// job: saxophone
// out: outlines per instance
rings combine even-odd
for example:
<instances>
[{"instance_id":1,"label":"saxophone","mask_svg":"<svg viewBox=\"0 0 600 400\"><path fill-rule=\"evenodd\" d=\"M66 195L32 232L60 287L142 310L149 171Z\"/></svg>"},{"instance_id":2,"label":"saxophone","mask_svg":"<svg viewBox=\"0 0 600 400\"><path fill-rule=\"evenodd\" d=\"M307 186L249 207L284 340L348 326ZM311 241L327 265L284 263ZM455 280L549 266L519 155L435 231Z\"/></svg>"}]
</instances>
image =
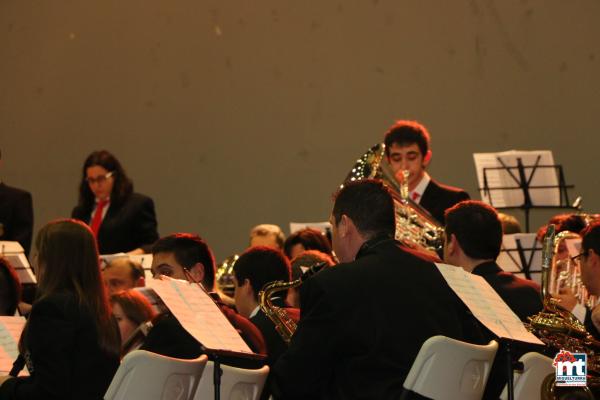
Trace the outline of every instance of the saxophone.
<instances>
[{"instance_id":1,"label":"saxophone","mask_svg":"<svg viewBox=\"0 0 600 400\"><path fill-rule=\"evenodd\" d=\"M265 284L259 293L259 304L260 308L274 324L277 331L287 345L296 330L297 326L296 322L290 317L285 310L272 304L271 298L275 293L300 286L304 281L318 272L324 267L328 265L327 262L321 262L312 266L307 270L296 280L290 282L276 281Z\"/></svg>"}]
</instances>

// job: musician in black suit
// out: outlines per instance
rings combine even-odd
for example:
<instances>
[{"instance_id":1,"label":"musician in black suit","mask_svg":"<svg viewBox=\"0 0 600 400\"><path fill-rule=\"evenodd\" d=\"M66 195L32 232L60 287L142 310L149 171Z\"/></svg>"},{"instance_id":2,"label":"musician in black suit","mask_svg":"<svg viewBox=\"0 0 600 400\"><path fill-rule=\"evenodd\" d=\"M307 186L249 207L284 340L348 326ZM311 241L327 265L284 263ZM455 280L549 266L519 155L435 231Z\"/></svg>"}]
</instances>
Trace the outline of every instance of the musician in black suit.
<instances>
[{"instance_id":1,"label":"musician in black suit","mask_svg":"<svg viewBox=\"0 0 600 400\"><path fill-rule=\"evenodd\" d=\"M462 201L446 211L446 218L444 252L444 261L462 268L467 271L484 278L508 306L522 321L527 322L527 317L535 315L542 310L541 291L539 285L532 281L523 279L503 270L497 265L496 260L500 252L502 240L502 225L494 208L480 201ZM506 354L504 344L502 343L497 353L484 394L484 398L498 398L506 382ZM512 352L515 360L528 349L524 347ZM490 332L489 339L496 338Z\"/></svg>"},{"instance_id":2,"label":"musician in black suit","mask_svg":"<svg viewBox=\"0 0 600 400\"><path fill-rule=\"evenodd\" d=\"M429 212L440 223L444 224L444 211L460 201L470 199L468 193L461 189L442 184L432 179L425 170L431 161L432 152L430 148L430 136L426 128L417 121L399 120L386 132L384 141L387 159L399 183L402 179L402 170L409 170L408 185L410 198Z\"/></svg>"},{"instance_id":3,"label":"musician in black suit","mask_svg":"<svg viewBox=\"0 0 600 400\"><path fill-rule=\"evenodd\" d=\"M331 219L333 231L333 248L341 263L332 268L325 269L307 280L301 287L301 318L288 350L281 356L274 368L274 392L276 398L297 399L343 398L348 399L398 399L403 391L403 383L423 342L433 335L443 335L462 340L476 329L464 306L448 285L435 265L394 240L395 224L394 204L390 193L380 181L363 180L349 183L337 193Z\"/></svg>"},{"instance_id":4,"label":"musician in black suit","mask_svg":"<svg viewBox=\"0 0 600 400\"><path fill-rule=\"evenodd\" d=\"M8 186L4 183L0 181L0 241L18 241L24 249L26 256L29 252L31 243L33 228L33 216L32 197L30 193L24 190ZM0 151L0 168L2 161Z\"/></svg>"},{"instance_id":5,"label":"musician in black suit","mask_svg":"<svg viewBox=\"0 0 600 400\"><path fill-rule=\"evenodd\" d=\"M119 161L108 151L103 150L94 152L87 157L83 167L79 193L79 202L72 212L72 217L83 221L89 224L97 238L100 254L109 254L121 252L128 252L132 254L150 253L152 244L159 239L154 203L151 198L141 194L133 192L133 183L127 176Z\"/></svg>"}]
</instances>

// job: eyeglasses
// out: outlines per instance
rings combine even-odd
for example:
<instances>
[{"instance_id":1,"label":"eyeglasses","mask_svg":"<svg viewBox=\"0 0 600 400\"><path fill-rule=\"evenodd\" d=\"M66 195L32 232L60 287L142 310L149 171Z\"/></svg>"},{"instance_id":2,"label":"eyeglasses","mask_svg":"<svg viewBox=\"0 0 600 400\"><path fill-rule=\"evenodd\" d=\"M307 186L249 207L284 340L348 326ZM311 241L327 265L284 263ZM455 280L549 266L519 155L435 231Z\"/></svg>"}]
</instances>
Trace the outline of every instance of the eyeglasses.
<instances>
[{"instance_id":1,"label":"eyeglasses","mask_svg":"<svg viewBox=\"0 0 600 400\"><path fill-rule=\"evenodd\" d=\"M582 252L575 256L571 257L571 260L574 262L578 262L581 258L583 256L587 256L587 255L589 251L587 250L582 251Z\"/></svg>"},{"instance_id":2,"label":"eyeglasses","mask_svg":"<svg viewBox=\"0 0 600 400\"><path fill-rule=\"evenodd\" d=\"M90 185L95 183L102 184L106 183L107 180L113 176L114 172L115 171L111 171L104 175L101 175L95 178L88 177L84 179Z\"/></svg>"}]
</instances>

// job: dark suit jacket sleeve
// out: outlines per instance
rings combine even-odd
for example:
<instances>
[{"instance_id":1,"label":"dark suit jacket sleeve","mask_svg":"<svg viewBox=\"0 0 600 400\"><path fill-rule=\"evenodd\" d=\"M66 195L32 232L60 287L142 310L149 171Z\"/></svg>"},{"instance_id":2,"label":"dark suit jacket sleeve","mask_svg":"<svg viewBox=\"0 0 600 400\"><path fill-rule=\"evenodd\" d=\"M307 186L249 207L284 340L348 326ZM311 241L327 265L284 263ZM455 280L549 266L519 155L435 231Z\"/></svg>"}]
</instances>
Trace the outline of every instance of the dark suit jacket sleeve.
<instances>
[{"instance_id":1,"label":"dark suit jacket sleeve","mask_svg":"<svg viewBox=\"0 0 600 400\"><path fill-rule=\"evenodd\" d=\"M72 384L71 368L67 355L76 334L76 326L67 315L64 305L51 301L42 301L34 305L30 318L28 331L29 335L27 342L31 344L31 351L35 353L35 377L22 377L9 379L0 388L0 399L65 399L70 398L70 388Z\"/></svg>"},{"instance_id":2,"label":"dark suit jacket sleeve","mask_svg":"<svg viewBox=\"0 0 600 400\"><path fill-rule=\"evenodd\" d=\"M155 211L154 201L149 197L144 196L138 215L136 218L137 223L135 227L135 233L136 241L144 251L146 253L151 253L152 244L157 241L159 237L157 229L157 221Z\"/></svg>"},{"instance_id":3,"label":"dark suit jacket sleeve","mask_svg":"<svg viewBox=\"0 0 600 400\"><path fill-rule=\"evenodd\" d=\"M32 238L33 224L33 212L32 197L29 192L21 192L23 193L21 197L15 204L13 226L11 229L13 232L13 239L19 242L23 247L25 251L25 255L29 253Z\"/></svg>"},{"instance_id":4,"label":"dark suit jacket sleeve","mask_svg":"<svg viewBox=\"0 0 600 400\"><path fill-rule=\"evenodd\" d=\"M316 278L304 282L301 295L302 311L301 319L287 351L279 359L274 368L274 376L273 393L275 398L298 399L319 398L331 379L335 354L334 342L342 332L338 332L335 312L332 300L328 298L327 291L322 288Z\"/></svg>"},{"instance_id":5,"label":"dark suit jacket sleeve","mask_svg":"<svg viewBox=\"0 0 600 400\"><path fill-rule=\"evenodd\" d=\"M587 308L586 312L584 324L586 329L596 340L600 340L600 333L596 327L593 323L591 318L592 310L588 309Z\"/></svg>"}]
</instances>

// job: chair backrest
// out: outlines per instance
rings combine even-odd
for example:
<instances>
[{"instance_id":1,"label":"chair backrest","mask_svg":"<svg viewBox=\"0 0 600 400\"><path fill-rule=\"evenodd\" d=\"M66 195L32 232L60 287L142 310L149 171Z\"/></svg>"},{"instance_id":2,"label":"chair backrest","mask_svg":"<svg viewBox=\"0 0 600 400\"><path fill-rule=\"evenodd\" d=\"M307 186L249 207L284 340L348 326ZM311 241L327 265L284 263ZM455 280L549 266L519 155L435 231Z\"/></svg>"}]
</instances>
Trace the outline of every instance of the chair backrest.
<instances>
[{"instance_id":1,"label":"chair backrest","mask_svg":"<svg viewBox=\"0 0 600 400\"><path fill-rule=\"evenodd\" d=\"M172 358L141 350L134 350L125 356L114 377L104 397L105 400L130 400L134 399L157 400L192 400L205 367L208 360L207 356L203 355L196 360L185 360Z\"/></svg>"},{"instance_id":2,"label":"chair backrest","mask_svg":"<svg viewBox=\"0 0 600 400\"><path fill-rule=\"evenodd\" d=\"M463 342L443 336L434 336L424 342L404 382L403 387L424 396L438 400L450 400L459 399L464 400L481 399L498 346L497 342L492 341L487 345L476 345Z\"/></svg>"},{"instance_id":3,"label":"chair backrest","mask_svg":"<svg viewBox=\"0 0 600 400\"><path fill-rule=\"evenodd\" d=\"M256 400L260 398L263 388L269 372L269 366L264 366L259 369L243 369L221 364L222 373L220 391L220 398L223 400ZM214 399L214 385L213 381L214 363L210 360L205 369L199 384L194 400Z\"/></svg>"},{"instance_id":4,"label":"chair backrest","mask_svg":"<svg viewBox=\"0 0 600 400\"><path fill-rule=\"evenodd\" d=\"M530 352L523 355L519 360L524 366L522 373L515 371L514 376L514 399L519 400L536 399L541 397L541 388L543 380L549 375L555 373L552 359L535 352ZM508 399L508 393L506 385L501 396L502 400Z\"/></svg>"}]
</instances>

